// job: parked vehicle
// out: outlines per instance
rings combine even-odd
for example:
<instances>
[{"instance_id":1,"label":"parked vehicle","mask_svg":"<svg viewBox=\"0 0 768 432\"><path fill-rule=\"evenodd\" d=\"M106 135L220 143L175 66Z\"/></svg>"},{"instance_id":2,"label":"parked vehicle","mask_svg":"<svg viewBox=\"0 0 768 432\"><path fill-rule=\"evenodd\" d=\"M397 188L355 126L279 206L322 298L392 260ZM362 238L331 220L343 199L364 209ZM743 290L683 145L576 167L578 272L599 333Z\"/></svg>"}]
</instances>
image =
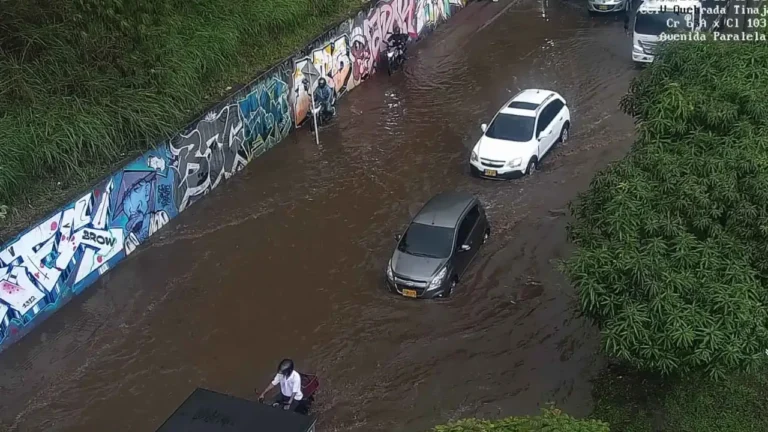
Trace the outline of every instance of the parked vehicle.
<instances>
[{"instance_id":1,"label":"parked vehicle","mask_svg":"<svg viewBox=\"0 0 768 432\"><path fill-rule=\"evenodd\" d=\"M197 388L182 404L155 432L210 432L226 430L234 432L265 432L269 431L292 432L315 432L317 419L310 415L308 411L301 413L285 410L257 402L228 395L202 388ZM312 401L320 383L315 376L302 374L302 392L308 401Z\"/></svg>"},{"instance_id":2,"label":"parked vehicle","mask_svg":"<svg viewBox=\"0 0 768 432\"><path fill-rule=\"evenodd\" d=\"M600 13L619 12L629 10L631 7L631 0L587 0L587 8L590 13Z\"/></svg>"},{"instance_id":3,"label":"parked vehicle","mask_svg":"<svg viewBox=\"0 0 768 432\"><path fill-rule=\"evenodd\" d=\"M632 27L633 35L632 60L637 64L653 63L655 50L662 33L672 33L682 31L693 31L698 32L703 30L704 24L702 2L694 0L647 0L642 2L635 13Z\"/></svg>"},{"instance_id":4,"label":"parked vehicle","mask_svg":"<svg viewBox=\"0 0 768 432\"><path fill-rule=\"evenodd\" d=\"M392 292L411 298L422 298L449 297L482 245L486 243L492 232L482 203L471 194L462 192L445 192L437 195L428 201L413 219L403 234L395 237L397 245L386 269L387 284Z\"/></svg>"},{"instance_id":5,"label":"parked vehicle","mask_svg":"<svg viewBox=\"0 0 768 432\"><path fill-rule=\"evenodd\" d=\"M483 134L471 152L470 165L473 174L481 177L495 179L506 179L517 178L533 173L539 162L557 142L564 142L568 140L571 123L570 111L564 98L554 91L535 89L528 89L520 92L507 102L496 114L489 125L481 124Z\"/></svg>"}]
</instances>

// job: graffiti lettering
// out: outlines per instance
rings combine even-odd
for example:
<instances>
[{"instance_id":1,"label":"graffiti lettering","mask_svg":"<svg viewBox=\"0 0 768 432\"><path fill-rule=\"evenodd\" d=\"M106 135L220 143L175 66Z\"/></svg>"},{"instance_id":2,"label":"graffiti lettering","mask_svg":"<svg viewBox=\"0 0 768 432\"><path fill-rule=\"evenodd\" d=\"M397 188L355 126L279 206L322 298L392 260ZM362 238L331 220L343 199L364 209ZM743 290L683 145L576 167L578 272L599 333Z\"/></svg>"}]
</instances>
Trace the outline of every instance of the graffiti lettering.
<instances>
[{"instance_id":1,"label":"graffiti lettering","mask_svg":"<svg viewBox=\"0 0 768 432\"><path fill-rule=\"evenodd\" d=\"M105 229L108 216L110 195L114 187L111 180L100 195L97 190L77 201L73 207L53 216L22 237L10 247L0 252L0 279L15 267L25 268L25 274L19 276L19 282L28 282L33 286L39 286L49 292L54 291L56 284L74 274L74 283L79 282L122 250L114 244L122 245L123 229ZM98 236L104 237L105 242L100 244L97 240ZM93 212L94 204L98 208ZM26 283L18 283L23 287Z\"/></svg>"},{"instance_id":2,"label":"graffiti lettering","mask_svg":"<svg viewBox=\"0 0 768 432\"><path fill-rule=\"evenodd\" d=\"M171 153L166 149L155 149L134 161L93 190L26 232L0 250L0 349L5 347L3 340L10 334L18 334L20 329L36 319L43 310L58 307L86 287L124 256L128 237L137 245L176 214L173 204L171 171L166 169Z\"/></svg>"},{"instance_id":3,"label":"graffiti lettering","mask_svg":"<svg viewBox=\"0 0 768 432\"><path fill-rule=\"evenodd\" d=\"M161 207L168 207L171 203L171 187L166 184L161 184L157 186L158 196L158 202Z\"/></svg>"},{"instance_id":4,"label":"graffiti lettering","mask_svg":"<svg viewBox=\"0 0 768 432\"><path fill-rule=\"evenodd\" d=\"M25 309L34 304L34 301L38 298L35 296L33 296L23 303L22 308L26 308Z\"/></svg>"},{"instance_id":5,"label":"graffiti lettering","mask_svg":"<svg viewBox=\"0 0 768 432\"><path fill-rule=\"evenodd\" d=\"M415 39L426 25L433 25L449 17L452 5L460 9L464 4L464 0L387 0L379 2L366 12L362 12L354 19L340 26L338 31L347 33L340 36L334 35L323 45L315 49L306 57L296 59L294 63L292 100L294 107L294 120L298 126L305 120L312 98L304 89L301 81L305 78L301 70L310 61L338 92L338 97L375 73L377 64L386 48L386 39L398 28L401 33L406 33Z\"/></svg>"},{"instance_id":6,"label":"graffiti lettering","mask_svg":"<svg viewBox=\"0 0 768 432\"><path fill-rule=\"evenodd\" d=\"M290 86L278 78L268 78L264 84L259 84L246 97L239 101L239 107L245 122L245 138L248 143L246 157L248 161L268 150L282 140L290 131L293 123L290 114L290 108L288 100Z\"/></svg>"},{"instance_id":7,"label":"graffiti lettering","mask_svg":"<svg viewBox=\"0 0 768 432\"><path fill-rule=\"evenodd\" d=\"M305 119L311 103L311 96L304 88L302 81L305 77L301 70L307 62L311 62L319 73L326 78L327 83L337 92L337 98L341 96L356 85L355 81L351 80L352 76L353 63L350 56L349 39L345 34L334 39L321 47L312 51L310 56L298 60L294 63L293 86L295 104L294 108L296 125L301 124ZM316 84L309 90L314 91Z\"/></svg>"},{"instance_id":8,"label":"graffiti lettering","mask_svg":"<svg viewBox=\"0 0 768 432\"><path fill-rule=\"evenodd\" d=\"M366 42L368 52L366 57L369 63L365 66L367 70L373 70L380 57L380 53L385 50L385 43L388 37L393 31L395 26L399 27L400 32L409 34L413 37L419 36L416 29L415 12L415 0L393 0L389 2L381 2L376 7L371 9L363 24L362 34Z\"/></svg>"},{"instance_id":9,"label":"graffiti lettering","mask_svg":"<svg viewBox=\"0 0 768 432\"><path fill-rule=\"evenodd\" d=\"M245 166L247 160L240 156L239 151L245 140L243 124L237 105L230 105L223 108L218 114L210 113L188 133L179 135L170 142L170 150L174 157L172 167L176 172L176 205L180 213L190 204L218 186L222 179L228 178Z\"/></svg>"},{"instance_id":10,"label":"graffiti lettering","mask_svg":"<svg viewBox=\"0 0 768 432\"><path fill-rule=\"evenodd\" d=\"M116 240L112 237L108 238L104 236L88 231L83 231L83 240L86 241L92 240L93 241L100 245L106 245L111 247L115 245Z\"/></svg>"}]
</instances>

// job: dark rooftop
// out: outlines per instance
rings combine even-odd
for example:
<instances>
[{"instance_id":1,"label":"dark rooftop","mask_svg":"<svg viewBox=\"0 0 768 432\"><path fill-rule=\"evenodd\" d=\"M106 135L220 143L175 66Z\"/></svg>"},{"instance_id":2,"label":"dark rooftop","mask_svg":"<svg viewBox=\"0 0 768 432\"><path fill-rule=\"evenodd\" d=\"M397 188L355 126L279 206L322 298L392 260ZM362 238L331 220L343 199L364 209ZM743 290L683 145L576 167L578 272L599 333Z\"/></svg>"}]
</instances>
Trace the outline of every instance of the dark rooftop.
<instances>
[{"instance_id":1,"label":"dark rooftop","mask_svg":"<svg viewBox=\"0 0 768 432\"><path fill-rule=\"evenodd\" d=\"M316 420L312 417L282 410L256 402L231 396L198 387L173 414L165 422L156 432L305 432L309 432Z\"/></svg>"},{"instance_id":2,"label":"dark rooftop","mask_svg":"<svg viewBox=\"0 0 768 432\"><path fill-rule=\"evenodd\" d=\"M412 222L416 223L451 228L455 228L462 214L475 199L472 194L465 192L445 192L435 196L429 200L419 212Z\"/></svg>"},{"instance_id":3,"label":"dark rooftop","mask_svg":"<svg viewBox=\"0 0 768 432\"><path fill-rule=\"evenodd\" d=\"M535 110L540 106L537 104L529 102L513 101L508 106L508 108L518 109L531 110Z\"/></svg>"}]
</instances>

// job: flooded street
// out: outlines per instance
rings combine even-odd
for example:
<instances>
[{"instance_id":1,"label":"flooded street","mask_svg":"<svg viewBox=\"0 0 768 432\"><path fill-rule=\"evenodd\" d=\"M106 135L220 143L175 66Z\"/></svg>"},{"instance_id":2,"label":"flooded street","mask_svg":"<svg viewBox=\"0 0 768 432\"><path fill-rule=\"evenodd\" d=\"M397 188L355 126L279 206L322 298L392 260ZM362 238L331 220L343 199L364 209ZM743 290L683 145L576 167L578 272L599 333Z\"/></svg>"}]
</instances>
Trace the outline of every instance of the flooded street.
<instances>
[{"instance_id":1,"label":"flooded street","mask_svg":"<svg viewBox=\"0 0 768 432\"><path fill-rule=\"evenodd\" d=\"M524 0L514 4L503 1L472 3L432 35L410 48L406 71L389 77L381 73L340 101L338 119L321 131L319 148L304 127L169 224L143 251L136 253L0 357L0 429L27 431L154 431L197 386L252 399L268 383L280 358L293 357L301 371L319 374L322 386L315 407L321 431L423 431L435 424L461 417L529 414L550 400L576 415L591 411L590 380L601 367L596 330L577 315L574 293L555 266L570 251L565 241L566 204L588 185L595 171L625 154L631 144L633 120L619 112L618 103L635 73L630 56L631 38L624 35L621 16L588 17L584 3ZM493 235L448 301L413 301L391 295L384 288L384 268L395 244L393 237L430 196L452 188L476 193L487 206ZM532 177L510 183L470 178L467 164L470 150L481 134L479 127L513 94L526 87L557 90L569 102L572 118L571 141L552 150Z\"/></svg>"}]
</instances>

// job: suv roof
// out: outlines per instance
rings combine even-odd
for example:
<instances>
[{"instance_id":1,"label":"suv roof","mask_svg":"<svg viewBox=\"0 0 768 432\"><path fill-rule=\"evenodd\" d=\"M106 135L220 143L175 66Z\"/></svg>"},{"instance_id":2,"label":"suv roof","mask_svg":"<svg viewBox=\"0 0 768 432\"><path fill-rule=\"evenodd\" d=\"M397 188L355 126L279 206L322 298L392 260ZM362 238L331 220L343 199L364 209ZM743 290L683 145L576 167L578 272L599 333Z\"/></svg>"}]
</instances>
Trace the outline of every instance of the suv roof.
<instances>
[{"instance_id":1,"label":"suv roof","mask_svg":"<svg viewBox=\"0 0 768 432\"><path fill-rule=\"evenodd\" d=\"M465 192L445 192L437 195L430 199L421 209L412 222L427 225L431 225L449 228L455 228L465 210L476 201L475 195Z\"/></svg>"},{"instance_id":2,"label":"suv roof","mask_svg":"<svg viewBox=\"0 0 768 432\"><path fill-rule=\"evenodd\" d=\"M500 113L524 116L534 117L543 104L550 99L554 97L560 97L555 91L540 89L527 89L520 92L510 99L500 111Z\"/></svg>"},{"instance_id":3,"label":"suv roof","mask_svg":"<svg viewBox=\"0 0 768 432\"><path fill-rule=\"evenodd\" d=\"M537 105L541 105L544 101L556 93L550 90L536 89L526 89L517 94L512 100L516 102L525 102L532 103Z\"/></svg>"}]
</instances>

